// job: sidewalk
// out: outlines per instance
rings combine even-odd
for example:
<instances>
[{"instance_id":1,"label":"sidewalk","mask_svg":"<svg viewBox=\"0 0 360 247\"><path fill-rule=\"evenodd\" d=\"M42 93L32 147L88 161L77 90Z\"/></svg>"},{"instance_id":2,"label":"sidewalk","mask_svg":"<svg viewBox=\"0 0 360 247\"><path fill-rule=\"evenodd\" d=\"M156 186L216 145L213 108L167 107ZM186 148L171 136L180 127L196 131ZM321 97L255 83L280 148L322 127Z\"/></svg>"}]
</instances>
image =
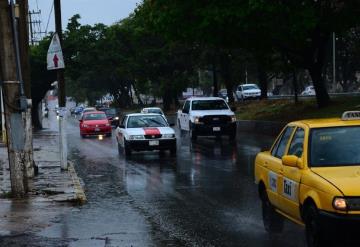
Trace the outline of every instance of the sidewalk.
<instances>
[{"instance_id":1,"label":"sidewalk","mask_svg":"<svg viewBox=\"0 0 360 247\"><path fill-rule=\"evenodd\" d=\"M38 168L38 174L33 179L29 181L29 197L51 202L71 202L84 203L86 199L83 188L74 168L73 164L69 162L68 170L66 171L61 170L60 166L59 145L59 140L58 131L54 128L53 123L50 123L48 119L43 120L44 130L34 132L33 137L34 160ZM0 198L8 197L11 191L9 167L8 162L7 147L0 147Z\"/></svg>"}]
</instances>

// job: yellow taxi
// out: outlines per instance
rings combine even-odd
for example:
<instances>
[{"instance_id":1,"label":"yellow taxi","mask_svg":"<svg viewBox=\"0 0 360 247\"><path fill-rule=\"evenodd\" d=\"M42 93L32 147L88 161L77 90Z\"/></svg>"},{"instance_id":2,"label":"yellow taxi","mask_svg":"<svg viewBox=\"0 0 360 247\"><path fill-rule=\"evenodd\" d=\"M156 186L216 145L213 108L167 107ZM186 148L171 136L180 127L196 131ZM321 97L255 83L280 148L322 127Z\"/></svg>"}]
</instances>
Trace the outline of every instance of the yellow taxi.
<instances>
[{"instance_id":1,"label":"yellow taxi","mask_svg":"<svg viewBox=\"0 0 360 247\"><path fill-rule=\"evenodd\" d=\"M340 230L355 230L358 234L360 230L360 112L352 111L343 113L342 118L325 119L303 120L289 123L282 131L269 151L261 152L255 158L255 181L257 185L262 203L263 220L265 229L270 232L281 232L283 225L284 217L305 226L307 243L309 247L326 246L330 240L331 233Z\"/></svg>"}]
</instances>

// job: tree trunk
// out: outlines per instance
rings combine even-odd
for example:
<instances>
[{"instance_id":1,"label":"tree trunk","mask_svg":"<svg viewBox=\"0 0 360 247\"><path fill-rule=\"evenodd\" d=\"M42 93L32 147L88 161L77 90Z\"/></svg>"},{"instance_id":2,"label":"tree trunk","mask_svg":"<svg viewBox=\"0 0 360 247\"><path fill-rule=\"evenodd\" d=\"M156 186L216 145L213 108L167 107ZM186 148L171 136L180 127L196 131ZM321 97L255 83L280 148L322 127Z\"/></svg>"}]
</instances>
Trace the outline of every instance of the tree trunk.
<instances>
[{"instance_id":1,"label":"tree trunk","mask_svg":"<svg viewBox=\"0 0 360 247\"><path fill-rule=\"evenodd\" d=\"M217 67L215 62L212 63L213 79L213 96L216 97L218 96L218 80L217 71Z\"/></svg>"},{"instance_id":2,"label":"tree trunk","mask_svg":"<svg viewBox=\"0 0 360 247\"><path fill-rule=\"evenodd\" d=\"M262 63L258 63L258 78L260 86L261 92L261 99L266 99L267 97L267 76L266 72Z\"/></svg>"},{"instance_id":3,"label":"tree trunk","mask_svg":"<svg viewBox=\"0 0 360 247\"><path fill-rule=\"evenodd\" d=\"M327 106L330 102L330 98L327 92L327 88L326 90L324 79L322 75L322 66L319 66L315 65L310 68L309 67L309 72L312 78L313 83L316 93L316 97L317 103L319 108Z\"/></svg>"},{"instance_id":4,"label":"tree trunk","mask_svg":"<svg viewBox=\"0 0 360 247\"><path fill-rule=\"evenodd\" d=\"M40 102L36 101L33 101L32 110L31 109L32 121L33 125L36 130L41 130L43 128L42 123L39 117L38 106Z\"/></svg>"},{"instance_id":5,"label":"tree trunk","mask_svg":"<svg viewBox=\"0 0 360 247\"><path fill-rule=\"evenodd\" d=\"M298 90L297 75L295 69L293 71L293 81L294 95L294 99L296 105L298 102Z\"/></svg>"}]
</instances>

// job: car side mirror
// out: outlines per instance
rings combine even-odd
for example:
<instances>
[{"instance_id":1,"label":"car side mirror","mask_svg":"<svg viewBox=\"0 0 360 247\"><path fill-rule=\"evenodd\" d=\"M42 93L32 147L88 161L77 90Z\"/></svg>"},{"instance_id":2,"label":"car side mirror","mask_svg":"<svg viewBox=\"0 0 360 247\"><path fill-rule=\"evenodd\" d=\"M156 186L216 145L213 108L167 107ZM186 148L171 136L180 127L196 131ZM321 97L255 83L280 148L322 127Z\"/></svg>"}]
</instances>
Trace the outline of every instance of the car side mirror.
<instances>
[{"instance_id":1,"label":"car side mirror","mask_svg":"<svg viewBox=\"0 0 360 247\"><path fill-rule=\"evenodd\" d=\"M84 121L81 119L79 119L79 122L82 123Z\"/></svg>"},{"instance_id":2,"label":"car side mirror","mask_svg":"<svg viewBox=\"0 0 360 247\"><path fill-rule=\"evenodd\" d=\"M237 108L235 106L231 106L233 107L230 107L231 111L236 112Z\"/></svg>"},{"instance_id":3,"label":"car side mirror","mask_svg":"<svg viewBox=\"0 0 360 247\"><path fill-rule=\"evenodd\" d=\"M125 126L122 124L121 124L117 127L124 129L125 129Z\"/></svg>"},{"instance_id":4,"label":"car side mirror","mask_svg":"<svg viewBox=\"0 0 360 247\"><path fill-rule=\"evenodd\" d=\"M184 109L182 109L182 113L189 113Z\"/></svg>"},{"instance_id":5,"label":"car side mirror","mask_svg":"<svg viewBox=\"0 0 360 247\"><path fill-rule=\"evenodd\" d=\"M286 155L282 157L282 163L284 166L295 167L302 168L302 163L301 161L297 156L293 155Z\"/></svg>"}]
</instances>

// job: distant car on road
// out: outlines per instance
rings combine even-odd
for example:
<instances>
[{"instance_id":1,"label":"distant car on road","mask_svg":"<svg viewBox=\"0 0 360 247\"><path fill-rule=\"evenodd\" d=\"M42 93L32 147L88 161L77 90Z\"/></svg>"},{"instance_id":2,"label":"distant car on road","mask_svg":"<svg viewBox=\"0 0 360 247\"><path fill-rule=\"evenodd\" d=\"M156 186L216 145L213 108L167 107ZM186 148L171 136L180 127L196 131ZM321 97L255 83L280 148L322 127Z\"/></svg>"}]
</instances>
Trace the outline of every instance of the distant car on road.
<instances>
[{"instance_id":1,"label":"distant car on road","mask_svg":"<svg viewBox=\"0 0 360 247\"><path fill-rule=\"evenodd\" d=\"M312 96L316 95L315 89L314 86L307 86L303 92L302 91L301 95L307 95Z\"/></svg>"},{"instance_id":2,"label":"distant car on road","mask_svg":"<svg viewBox=\"0 0 360 247\"><path fill-rule=\"evenodd\" d=\"M143 108L141 111L141 113L153 113L162 115L165 119L166 120L167 120L164 113L161 108L157 107L146 107L148 108Z\"/></svg>"},{"instance_id":3,"label":"distant car on road","mask_svg":"<svg viewBox=\"0 0 360 247\"><path fill-rule=\"evenodd\" d=\"M255 84L242 84L237 87L236 93L236 97L238 101L242 101L250 99L259 99L261 96L261 91L259 87Z\"/></svg>"},{"instance_id":4,"label":"distant car on road","mask_svg":"<svg viewBox=\"0 0 360 247\"><path fill-rule=\"evenodd\" d=\"M83 138L87 136L96 135L102 135L111 136L112 130L111 125L105 113L100 111L89 111L91 112L87 112L83 113L82 117L79 121L80 134Z\"/></svg>"},{"instance_id":5,"label":"distant car on road","mask_svg":"<svg viewBox=\"0 0 360 247\"><path fill-rule=\"evenodd\" d=\"M79 106L77 107L75 107L74 112L75 115L79 115L83 112L84 108L85 107Z\"/></svg>"},{"instance_id":6,"label":"distant car on road","mask_svg":"<svg viewBox=\"0 0 360 247\"><path fill-rule=\"evenodd\" d=\"M112 126L117 126L119 123L119 115L120 115L119 111L115 108L114 108L101 107L97 109L100 111L106 112L105 113L110 122Z\"/></svg>"},{"instance_id":7,"label":"distant car on road","mask_svg":"<svg viewBox=\"0 0 360 247\"><path fill-rule=\"evenodd\" d=\"M307 242L309 247L328 246L333 235L342 240L349 237L358 238L354 233L358 231L360 224L360 145L360 112L345 112L341 118L302 120L289 123L279 135L270 150L258 153L255 160L255 179L262 204L263 222L266 230L272 233L281 232L284 222L284 218L289 219L299 224L304 224Z\"/></svg>"},{"instance_id":8,"label":"distant car on road","mask_svg":"<svg viewBox=\"0 0 360 247\"><path fill-rule=\"evenodd\" d=\"M166 120L162 115L149 113L150 114L137 113L126 115L122 120L118 128L115 130L119 153L124 152L125 156L130 156L133 151L170 150L171 154L176 154L176 139L174 130L169 125Z\"/></svg>"},{"instance_id":9,"label":"distant car on road","mask_svg":"<svg viewBox=\"0 0 360 247\"><path fill-rule=\"evenodd\" d=\"M229 99L228 98L227 89L221 89L220 91L219 89L218 96L219 97L223 99L224 99L227 103Z\"/></svg>"},{"instance_id":10,"label":"distant car on road","mask_svg":"<svg viewBox=\"0 0 360 247\"><path fill-rule=\"evenodd\" d=\"M230 108L223 98L216 97L193 97L186 100L182 109L178 111L177 116L178 126L180 130L188 131L192 141L196 140L198 136L218 136L227 135L230 140L234 140L236 137L237 124L235 114Z\"/></svg>"}]
</instances>

